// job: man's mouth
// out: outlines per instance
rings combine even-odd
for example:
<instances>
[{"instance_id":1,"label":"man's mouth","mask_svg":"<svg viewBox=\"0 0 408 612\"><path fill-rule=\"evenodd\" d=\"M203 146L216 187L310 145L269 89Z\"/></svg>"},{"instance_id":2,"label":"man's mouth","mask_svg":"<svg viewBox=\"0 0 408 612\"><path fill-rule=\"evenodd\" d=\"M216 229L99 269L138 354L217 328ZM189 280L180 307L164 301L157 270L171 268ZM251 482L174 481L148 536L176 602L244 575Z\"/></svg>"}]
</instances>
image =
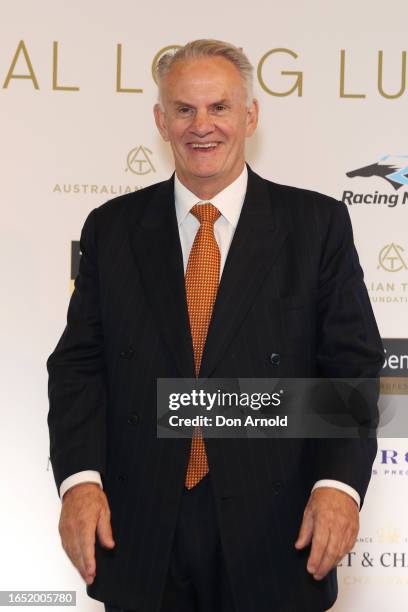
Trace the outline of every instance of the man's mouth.
<instances>
[{"instance_id":1,"label":"man's mouth","mask_svg":"<svg viewBox=\"0 0 408 612\"><path fill-rule=\"evenodd\" d=\"M196 143L192 142L194 143L190 143L190 146L194 149L212 149L216 148L219 144L218 142Z\"/></svg>"}]
</instances>

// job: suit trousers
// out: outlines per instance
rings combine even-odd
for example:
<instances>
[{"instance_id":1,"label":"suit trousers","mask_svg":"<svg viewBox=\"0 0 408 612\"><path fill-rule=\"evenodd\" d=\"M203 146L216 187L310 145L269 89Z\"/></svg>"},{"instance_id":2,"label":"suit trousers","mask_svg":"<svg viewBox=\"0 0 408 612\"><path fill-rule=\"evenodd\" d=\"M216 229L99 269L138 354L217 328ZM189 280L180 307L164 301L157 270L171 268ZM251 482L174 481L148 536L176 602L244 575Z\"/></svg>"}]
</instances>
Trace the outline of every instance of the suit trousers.
<instances>
[{"instance_id":1,"label":"suit trousers","mask_svg":"<svg viewBox=\"0 0 408 612\"><path fill-rule=\"evenodd\" d=\"M207 474L199 483L190 490L184 489L181 501L171 555L161 604L160 612L234 612L234 605L221 545L210 474ZM139 612L127 610L106 606L106 612ZM140 612L152 612L143 608Z\"/></svg>"}]
</instances>

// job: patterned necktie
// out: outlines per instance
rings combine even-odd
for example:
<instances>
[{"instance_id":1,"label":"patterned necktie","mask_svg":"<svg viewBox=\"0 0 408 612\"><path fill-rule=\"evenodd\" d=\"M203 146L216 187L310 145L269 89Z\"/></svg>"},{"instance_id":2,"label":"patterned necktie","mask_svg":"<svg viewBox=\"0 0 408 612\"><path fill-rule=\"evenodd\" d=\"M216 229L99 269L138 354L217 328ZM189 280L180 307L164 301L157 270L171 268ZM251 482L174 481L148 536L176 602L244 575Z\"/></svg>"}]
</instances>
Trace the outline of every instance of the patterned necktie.
<instances>
[{"instance_id":1,"label":"patterned necktie","mask_svg":"<svg viewBox=\"0 0 408 612\"><path fill-rule=\"evenodd\" d=\"M220 252L214 234L214 222L220 217L220 211L210 203L193 205L191 212L200 222L200 226L195 237L189 256L185 277L186 292L194 355L196 376L198 377L209 325L218 288L220 271ZM206 451L201 429L196 427L193 433L188 465L185 482L185 486L189 489L196 485L209 471Z\"/></svg>"}]
</instances>

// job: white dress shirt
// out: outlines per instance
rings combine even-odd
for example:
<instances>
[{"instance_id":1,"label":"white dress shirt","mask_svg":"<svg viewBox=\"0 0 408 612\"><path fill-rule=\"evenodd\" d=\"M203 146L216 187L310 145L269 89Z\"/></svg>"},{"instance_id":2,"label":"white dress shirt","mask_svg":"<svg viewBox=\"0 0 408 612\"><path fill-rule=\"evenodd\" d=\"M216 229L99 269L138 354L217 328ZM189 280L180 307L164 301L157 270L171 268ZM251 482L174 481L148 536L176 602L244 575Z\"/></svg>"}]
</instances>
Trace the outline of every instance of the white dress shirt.
<instances>
[{"instance_id":1,"label":"white dress shirt","mask_svg":"<svg viewBox=\"0 0 408 612\"><path fill-rule=\"evenodd\" d=\"M236 180L211 199L211 203L219 210L221 214L214 224L214 234L220 250L220 278L222 273L228 252L240 215L247 188L248 172L245 164L244 169ZM175 174L174 190L176 214L183 257L184 271L185 273L191 248L200 223L190 211L195 204L205 203L207 201L200 201L195 194L185 187ZM65 479L60 486L60 495L61 499L66 491L73 486L81 483L90 482L99 484L102 489L102 483L99 471L87 470L72 475ZM354 488L340 481L325 479L316 482L311 491L320 487L332 487L343 491L350 495L360 507L360 496Z\"/></svg>"}]
</instances>

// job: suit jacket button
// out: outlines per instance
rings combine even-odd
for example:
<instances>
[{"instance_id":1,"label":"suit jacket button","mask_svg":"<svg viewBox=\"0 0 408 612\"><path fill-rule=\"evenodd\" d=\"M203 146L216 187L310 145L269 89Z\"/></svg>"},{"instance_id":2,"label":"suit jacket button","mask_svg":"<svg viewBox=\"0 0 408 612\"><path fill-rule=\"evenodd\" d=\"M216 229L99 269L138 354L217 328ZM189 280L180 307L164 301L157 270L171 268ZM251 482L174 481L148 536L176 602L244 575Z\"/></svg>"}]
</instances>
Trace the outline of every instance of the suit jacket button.
<instances>
[{"instance_id":1,"label":"suit jacket button","mask_svg":"<svg viewBox=\"0 0 408 612\"><path fill-rule=\"evenodd\" d=\"M281 361L281 357L280 354L276 353L272 353L270 356L270 361L272 365L273 366L275 367L280 365Z\"/></svg>"},{"instance_id":2,"label":"suit jacket button","mask_svg":"<svg viewBox=\"0 0 408 612\"><path fill-rule=\"evenodd\" d=\"M280 492L280 491L282 487L282 482L278 481L275 481L273 484L273 489L276 495L277 494Z\"/></svg>"},{"instance_id":3,"label":"suit jacket button","mask_svg":"<svg viewBox=\"0 0 408 612\"><path fill-rule=\"evenodd\" d=\"M135 412L128 414L128 423L132 425L137 425L139 420L139 415Z\"/></svg>"},{"instance_id":4,"label":"suit jacket button","mask_svg":"<svg viewBox=\"0 0 408 612\"><path fill-rule=\"evenodd\" d=\"M128 478L127 474L122 473L118 475L118 480L123 483L126 482Z\"/></svg>"},{"instance_id":5,"label":"suit jacket button","mask_svg":"<svg viewBox=\"0 0 408 612\"><path fill-rule=\"evenodd\" d=\"M126 359L130 359L133 357L134 353L135 352L133 347L130 345L125 349L121 351L120 355L121 357Z\"/></svg>"}]
</instances>

